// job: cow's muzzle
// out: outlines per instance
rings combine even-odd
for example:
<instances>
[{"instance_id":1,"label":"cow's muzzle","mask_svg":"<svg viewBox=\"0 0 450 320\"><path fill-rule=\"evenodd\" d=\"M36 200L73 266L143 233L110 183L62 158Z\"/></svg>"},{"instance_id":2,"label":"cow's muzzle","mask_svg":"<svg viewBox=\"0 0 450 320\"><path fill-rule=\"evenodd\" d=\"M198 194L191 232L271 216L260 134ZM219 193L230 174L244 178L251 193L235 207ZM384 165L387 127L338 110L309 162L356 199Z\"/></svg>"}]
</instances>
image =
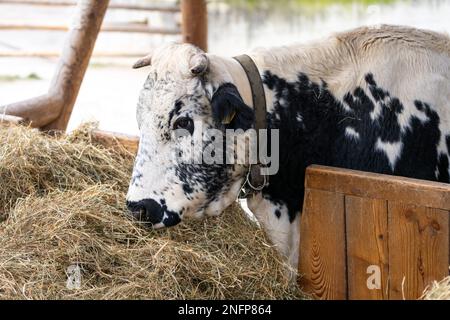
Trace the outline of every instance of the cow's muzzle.
<instances>
[{"instance_id":1,"label":"cow's muzzle","mask_svg":"<svg viewBox=\"0 0 450 320\"><path fill-rule=\"evenodd\" d=\"M149 226L154 228L171 227L176 225L181 222L179 215L171 212L168 212L166 207L161 205L154 200L150 199L146 199L138 202L127 202L127 207L131 214L134 219Z\"/></svg>"}]
</instances>

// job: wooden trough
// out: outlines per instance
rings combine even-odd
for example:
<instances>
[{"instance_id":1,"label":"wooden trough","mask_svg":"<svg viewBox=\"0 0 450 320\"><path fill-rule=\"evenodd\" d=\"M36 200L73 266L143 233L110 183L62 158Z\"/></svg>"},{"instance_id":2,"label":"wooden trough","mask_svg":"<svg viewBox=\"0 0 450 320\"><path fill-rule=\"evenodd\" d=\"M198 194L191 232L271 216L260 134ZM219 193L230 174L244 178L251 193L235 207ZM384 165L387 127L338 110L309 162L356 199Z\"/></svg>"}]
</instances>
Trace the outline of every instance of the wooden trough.
<instances>
[{"instance_id":1,"label":"wooden trough","mask_svg":"<svg viewBox=\"0 0 450 320\"><path fill-rule=\"evenodd\" d=\"M304 290L319 299L344 300L387 300L418 299L432 282L441 280L449 275L449 255L450 189L449 185L418 180L316 166L312 166L307 172L304 207L301 223L300 259L299 270L302 277L299 281Z\"/></svg>"}]
</instances>

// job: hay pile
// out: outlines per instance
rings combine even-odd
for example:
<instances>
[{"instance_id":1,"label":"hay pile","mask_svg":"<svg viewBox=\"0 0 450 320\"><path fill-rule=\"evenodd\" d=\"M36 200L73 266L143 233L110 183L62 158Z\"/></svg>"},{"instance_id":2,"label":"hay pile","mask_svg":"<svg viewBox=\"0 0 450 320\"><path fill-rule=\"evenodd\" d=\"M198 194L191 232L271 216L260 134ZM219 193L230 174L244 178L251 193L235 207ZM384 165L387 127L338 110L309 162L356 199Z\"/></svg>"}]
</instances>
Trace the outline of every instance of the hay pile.
<instances>
[{"instance_id":1,"label":"hay pile","mask_svg":"<svg viewBox=\"0 0 450 320\"><path fill-rule=\"evenodd\" d=\"M281 260L268 244L264 233L237 208L232 208L218 218L190 222L173 229L156 232L143 228L127 219L124 203L133 161L132 155L114 152L91 144L86 130L71 137L49 138L29 128L0 128L0 211L5 219L0 224L0 299L257 299L295 299L303 297L297 288L290 283ZM81 270L81 289L67 289L67 269L75 266Z\"/></svg>"},{"instance_id":2,"label":"hay pile","mask_svg":"<svg viewBox=\"0 0 450 320\"><path fill-rule=\"evenodd\" d=\"M423 298L425 300L450 300L450 277L447 277L447 278L440 282L435 282L432 286L425 294Z\"/></svg>"}]
</instances>

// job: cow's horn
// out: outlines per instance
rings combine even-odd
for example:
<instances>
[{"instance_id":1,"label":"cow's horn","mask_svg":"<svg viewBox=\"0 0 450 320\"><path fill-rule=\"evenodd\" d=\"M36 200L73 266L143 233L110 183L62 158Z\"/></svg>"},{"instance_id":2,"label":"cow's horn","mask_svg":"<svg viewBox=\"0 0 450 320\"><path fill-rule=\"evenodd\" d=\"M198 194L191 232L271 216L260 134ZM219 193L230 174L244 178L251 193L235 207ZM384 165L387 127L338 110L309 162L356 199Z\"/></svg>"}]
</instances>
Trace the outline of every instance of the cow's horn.
<instances>
[{"instance_id":1,"label":"cow's horn","mask_svg":"<svg viewBox=\"0 0 450 320\"><path fill-rule=\"evenodd\" d=\"M133 69L137 69L149 66L151 65L152 55L150 54L140 59L133 65Z\"/></svg>"},{"instance_id":2,"label":"cow's horn","mask_svg":"<svg viewBox=\"0 0 450 320\"><path fill-rule=\"evenodd\" d=\"M208 70L209 66L209 60L206 54L202 53L196 55L191 58L190 65L190 70L193 76L198 76L203 74Z\"/></svg>"}]
</instances>

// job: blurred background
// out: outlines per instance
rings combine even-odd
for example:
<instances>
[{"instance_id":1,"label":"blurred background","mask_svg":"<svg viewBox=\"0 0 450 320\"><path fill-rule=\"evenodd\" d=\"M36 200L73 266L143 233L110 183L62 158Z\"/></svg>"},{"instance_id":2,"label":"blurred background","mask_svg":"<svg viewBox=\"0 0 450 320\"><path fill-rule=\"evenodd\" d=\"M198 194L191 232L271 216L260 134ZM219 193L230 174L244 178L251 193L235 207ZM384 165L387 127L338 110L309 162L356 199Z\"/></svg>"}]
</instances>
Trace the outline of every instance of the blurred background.
<instances>
[{"instance_id":1,"label":"blurred background","mask_svg":"<svg viewBox=\"0 0 450 320\"><path fill-rule=\"evenodd\" d=\"M210 0L208 5L209 17L209 52L229 56L243 53L257 47L266 47L303 42L326 36L334 32L350 29L358 26L384 23L406 25L450 33L450 0L385 0L381 1L357 0ZM146 70L132 70L131 66L135 59L128 57L112 57L106 53L147 53L151 48L163 43L181 40L176 31L179 27L180 18L178 13L160 11L156 12L121 10L108 10L105 23L142 25L150 27L154 26L166 31L166 35L138 33L100 33L95 50L98 54L91 61L69 124L69 131L85 121L99 121L101 129L132 134L138 134L135 118L135 109L140 89L146 77ZM46 7L17 5L0 2L0 106L39 95L48 91L57 60L56 56L61 49L66 35L64 31L21 30L1 28L10 24L39 24L70 25L76 7ZM177 5L176 1L126 0L115 0L111 3L126 4L153 5L163 7L173 7ZM13 57L13 52L47 52L46 57Z\"/></svg>"}]
</instances>

